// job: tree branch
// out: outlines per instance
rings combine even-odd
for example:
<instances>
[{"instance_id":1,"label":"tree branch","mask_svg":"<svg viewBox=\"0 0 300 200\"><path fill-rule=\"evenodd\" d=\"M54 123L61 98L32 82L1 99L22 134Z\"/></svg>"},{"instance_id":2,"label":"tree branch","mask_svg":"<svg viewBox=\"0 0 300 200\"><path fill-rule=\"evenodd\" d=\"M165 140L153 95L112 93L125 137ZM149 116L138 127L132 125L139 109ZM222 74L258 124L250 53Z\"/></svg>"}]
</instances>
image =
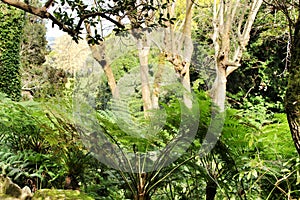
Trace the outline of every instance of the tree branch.
<instances>
[{"instance_id":1,"label":"tree branch","mask_svg":"<svg viewBox=\"0 0 300 200\"><path fill-rule=\"evenodd\" d=\"M125 28L125 26L119 22L115 20L108 16L107 17L104 13L98 12L94 12L96 13L92 13L86 14L81 16L79 21L76 27L75 32L78 32L80 29L81 25L85 19L87 19L93 17L99 16L111 22L120 28Z\"/></svg>"},{"instance_id":2,"label":"tree branch","mask_svg":"<svg viewBox=\"0 0 300 200\"><path fill-rule=\"evenodd\" d=\"M49 0L44 4L43 8L44 7L48 9L54 1L55 0Z\"/></svg>"},{"instance_id":3,"label":"tree branch","mask_svg":"<svg viewBox=\"0 0 300 200\"><path fill-rule=\"evenodd\" d=\"M242 31L242 27L244 16L245 11L243 11L242 16L239 21L238 26L237 32L238 38L238 45L234 52L233 61L235 63L239 63L241 59L243 51L244 51L249 41L250 37L250 32L256 16L261 5L263 1L264 0L256 0L251 3L248 17L247 18L247 19ZM229 66L226 71L226 76L227 76L239 67L239 65L227 65Z\"/></svg>"},{"instance_id":4,"label":"tree branch","mask_svg":"<svg viewBox=\"0 0 300 200\"><path fill-rule=\"evenodd\" d=\"M47 7L44 7L38 8L25 3L17 0L0 0L4 3L11 6L15 7L24 11L30 13L39 17L43 19L49 19L55 24L59 26L59 28L66 32L70 35L73 36L77 35L77 33L73 30L64 25L63 23L58 20L52 15L47 11ZM46 6L48 2L49 3L51 4L50 0L45 4Z\"/></svg>"},{"instance_id":5,"label":"tree branch","mask_svg":"<svg viewBox=\"0 0 300 200\"><path fill-rule=\"evenodd\" d=\"M18 0L0 0L4 3L12 6L37 16L43 19L49 19L61 29L65 32L74 37L78 35L82 24L85 19L93 17L100 16L105 19L111 22L120 28L125 28L125 26L108 16L103 13L99 12L97 12L86 14L81 16L75 30L68 27L62 22L60 21L56 18L50 13L47 10L51 5L54 1L55 0L48 0L43 7L38 8Z\"/></svg>"},{"instance_id":6,"label":"tree branch","mask_svg":"<svg viewBox=\"0 0 300 200\"><path fill-rule=\"evenodd\" d=\"M40 8L37 8L35 7L20 1L16 0L0 0L4 3L20 9L26 12L33 14L42 18L48 18L47 14L48 15L49 14L45 8L44 7Z\"/></svg>"}]
</instances>

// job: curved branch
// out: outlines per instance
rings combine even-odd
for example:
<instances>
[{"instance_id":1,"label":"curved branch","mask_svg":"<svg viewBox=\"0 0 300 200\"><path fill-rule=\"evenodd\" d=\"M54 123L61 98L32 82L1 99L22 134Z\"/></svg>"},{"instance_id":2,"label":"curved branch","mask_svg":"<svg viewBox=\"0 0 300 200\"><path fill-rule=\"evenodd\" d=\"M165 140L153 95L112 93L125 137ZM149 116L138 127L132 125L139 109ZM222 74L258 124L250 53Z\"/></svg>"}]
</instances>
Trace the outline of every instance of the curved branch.
<instances>
[{"instance_id":1,"label":"curved branch","mask_svg":"<svg viewBox=\"0 0 300 200\"><path fill-rule=\"evenodd\" d=\"M75 32L78 32L80 29L81 25L84 21L86 19L93 17L99 16L111 22L120 28L125 28L125 26L117 21L108 16L107 17L104 13L100 12L94 12L96 13L92 13L86 14L81 16L79 21L76 27Z\"/></svg>"},{"instance_id":2,"label":"curved branch","mask_svg":"<svg viewBox=\"0 0 300 200\"><path fill-rule=\"evenodd\" d=\"M21 1L15 0L1 0L2 2L6 4L17 8L37 16L43 19L47 19L51 20L54 24L58 25L58 27L71 36L76 36L79 34L80 28L84 20L91 17L101 16L103 18L111 22L120 28L125 28L125 26L120 23L112 18L100 12L96 12L83 15L78 18L80 18L78 24L77 24L75 29L70 28L56 18L50 13L46 10L50 7L54 0L48 0L43 7L35 7Z\"/></svg>"},{"instance_id":3,"label":"curved branch","mask_svg":"<svg viewBox=\"0 0 300 200\"><path fill-rule=\"evenodd\" d=\"M43 7L39 8L35 7L23 2L16 0L0 0L4 3L12 6L22 10L29 13L33 14L42 18L48 18L47 14L48 15L49 14L46 9L46 7Z\"/></svg>"},{"instance_id":4,"label":"curved branch","mask_svg":"<svg viewBox=\"0 0 300 200\"><path fill-rule=\"evenodd\" d=\"M35 7L23 2L16 0L0 0L4 3L11 6L15 7L24 11L30 13L39 17L43 19L50 19L54 24L58 25L60 29L72 36L76 36L77 34L77 32L71 29L66 26L60 21L48 12L47 9L49 7L45 7L51 5L52 1L50 0L44 6L40 8Z\"/></svg>"},{"instance_id":5,"label":"curved branch","mask_svg":"<svg viewBox=\"0 0 300 200\"><path fill-rule=\"evenodd\" d=\"M48 8L51 6L54 1L55 0L48 0L44 5L43 7Z\"/></svg>"}]
</instances>

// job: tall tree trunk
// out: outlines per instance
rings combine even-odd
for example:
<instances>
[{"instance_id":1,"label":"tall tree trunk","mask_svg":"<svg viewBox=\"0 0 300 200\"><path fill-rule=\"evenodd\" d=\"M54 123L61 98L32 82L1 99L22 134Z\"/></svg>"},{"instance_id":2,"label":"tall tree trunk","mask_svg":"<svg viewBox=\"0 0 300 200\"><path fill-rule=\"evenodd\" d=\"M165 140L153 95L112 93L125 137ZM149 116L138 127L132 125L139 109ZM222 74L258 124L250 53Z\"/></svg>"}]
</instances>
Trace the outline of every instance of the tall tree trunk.
<instances>
[{"instance_id":1,"label":"tall tree trunk","mask_svg":"<svg viewBox=\"0 0 300 200\"><path fill-rule=\"evenodd\" d=\"M150 21L150 24L155 19L153 15L153 11L142 10L140 6L136 6L136 15L134 16L128 16L133 28L132 33L136 40L139 59L140 65L140 74L142 90L142 94L143 106L144 115L147 119L149 113L147 113L147 111L152 109L152 105L151 90L149 80L149 75L148 58L150 51L150 45L149 36L146 30L143 32L141 28L143 23L147 28ZM137 5L147 2L144 0L138 0L134 2ZM137 16L144 17L145 17L145 21L141 22Z\"/></svg>"},{"instance_id":2,"label":"tall tree trunk","mask_svg":"<svg viewBox=\"0 0 300 200\"><path fill-rule=\"evenodd\" d=\"M116 90L117 86L116 85L116 81L111 67L106 57L105 56L105 44L101 43L103 44L95 44L89 45L90 49L91 49L93 58L100 64L106 76L108 83L110 89L113 97L118 97L118 91Z\"/></svg>"},{"instance_id":3,"label":"tall tree trunk","mask_svg":"<svg viewBox=\"0 0 300 200\"><path fill-rule=\"evenodd\" d=\"M230 33L232 26L233 21L232 20L233 16L229 15L232 11L233 2L228 3L228 5L224 5L223 1L219 7L219 16L217 13L217 4L216 0L215 0L214 5L214 13L213 18L214 16L213 22L214 30L213 39L215 50L215 58L216 78L213 85L211 92L212 99L215 104L219 107L220 112L223 112L225 109L226 87L227 78L226 77L226 72L227 66L226 61L227 63L229 59L230 47ZM225 9L224 7L228 7Z\"/></svg>"},{"instance_id":4,"label":"tall tree trunk","mask_svg":"<svg viewBox=\"0 0 300 200\"><path fill-rule=\"evenodd\" d=\"M165 59L171 63L174 67L175 71L178 75L183 86L185 90L183 95L183 99L184 103L188 108L192 108L192 103L190 95L191 90L190 81L190 64L192 56L193 50L193 45L191 37L192 21L193 9L192 11L193 4L193 0L186 0L186 8L185 19L183 24L182 35L178 38L176 37L172 23L167 24L170 30L170 33L165 33L165 37L164 41L165 45ZM171 3L169 6L169 11L173 10ZM183 55L179 52L183 51ZM171 13L171 16L175 14Z\"/></svg>"},{"instance_id":5,"label":"tall tree trunk","mask_svg":"<svg viewBox=\"0 0 300 200\"><path fill-rule=\"evenodd\" d=\"M190 64L192 56L193 50L193 46L191 37L192 21L193 10L192 9L193 5L193 1L191 0L186 0L186 12L184 24L183 29L183 36L181 44L184 46L184 54L186 55L183 55L186 60L185 68L185 72L186 73L182 74L181 81L184 87L189 94L191 92L190 79ZM184 102L187 107L190 108L192 107L192 103L190 95L185 93L183 97Z\"/></svg>"},{"instance_id":6,"label":"tall tree trunk","mask_svg":"<svg viewBox=\"0 0 300 200\"><path fill-rule=\"evenodd\" d=\"M150 47L147 36L146 34L143 38L138 38L137 41L137 45L139 58L140 64L140 72L142 88L142 89L143 109L145 113L145 116L147 116L147 111L151 109L152 109L151 92L149 81L149 73L148 62L148 58L150 51Z\"/></svg>"},{"instance_id":7,"label":"tall tree trunk","mask_svg":"<svg viewBox=\"0 0 300 200\"><path fill-rule=\"evenodd\" d=\"M227 80L226 75L226 71L223 66L222 63L218 62L217 65L217 75L214 82L211 92L211 96L214 104L217 106L218 106L220 112L224 112L225 108L226 90L226 86Z\"/></svg>"},{"instance_id":8,"label":"tall tree trunk","mask_svg":"<svg viewBox=\"0 0 300 200\"><path fill-rule=\"evenodd\" d=\"M152 105L153 109L159 109L159 103L160 85L162 80L162 76L164 69L165 66L163 65L165 64L164 55L162 51L159 55L158 68L156 73L155 74L153 85L152 98Z\"/></svg>"},{"instance_id":9,"label":"tall tree trunk","mask_svg":"<svg viewBox=\"0 0 300 200\"><path fill-rule=\"evenodd\" d=\"M300 155L300 13L299 16L295 25L294 36L293 35L291 58L291 65L288 70L289 72L288 85L285 98L285 107L288 121L291 134L294 141L294 143L299 155Z\"/></svg>"},{"instance_id":10,"label":"tall tree trunk","mask_svg":"<svg viewBox=\"0 0 300 200\"><path fill-rule=\"evenodd\" d=\"M105 53L105 49L106 49L105 45L103 41L99 41L99 44L89 44L90 50L92 51L92 55L95 60L100 64L103 69L105 74L107 78L108 84L109 86L113 97L118 97L118 92L116 89L116 81L111 67ZM85 27L88 36L91 36L91 31L90 24L87 22L85 22ZM87 38L88 41L88 37Z\"/></svg>"},{"instance_id":11,"label":"tall tree trunk","mask_svg":"<svg viewBox=\"0 0 300 200\"><path fill-rule=\"evenodd\" d=\"M243 52L249 41L250 37L250 32L256 16L259 9L263 1L264 0L254 0L250 3L242 4L240 0L220 1L214 0L213 11L213 26L214 30L212 38L214 44L215 54L216 78L211 91L211 95L214 103L218 106L222 113L225 109L226 88L227 76L239 67ZM237 42L233 45L232 37L232 33L235 33ZM248 15L245 13L249 13ZM235 29L232 27L236 27Z\"/></svg>"}]
</instances>

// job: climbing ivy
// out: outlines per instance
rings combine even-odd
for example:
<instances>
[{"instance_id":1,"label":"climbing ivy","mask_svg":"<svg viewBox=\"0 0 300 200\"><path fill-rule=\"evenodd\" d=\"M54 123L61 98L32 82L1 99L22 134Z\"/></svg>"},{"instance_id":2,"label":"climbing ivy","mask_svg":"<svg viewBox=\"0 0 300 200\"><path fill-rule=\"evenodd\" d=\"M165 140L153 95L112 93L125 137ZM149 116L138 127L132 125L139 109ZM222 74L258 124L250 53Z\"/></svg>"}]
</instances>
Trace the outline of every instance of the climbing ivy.
<instances>
[{"instance_id":1,"label":"climbing ivy","mask_svg":"<svg viewBox=\"0 0 300 200\"><path fill-rule=\"evenodd\" d=\"M21 96L21 81L19 69L20 69L20 42L21 40L24 17L23 12L14 8L1 3L0 6L0 91L5 93L14 100L19 100Z\"/></svg>"}]
</instances>

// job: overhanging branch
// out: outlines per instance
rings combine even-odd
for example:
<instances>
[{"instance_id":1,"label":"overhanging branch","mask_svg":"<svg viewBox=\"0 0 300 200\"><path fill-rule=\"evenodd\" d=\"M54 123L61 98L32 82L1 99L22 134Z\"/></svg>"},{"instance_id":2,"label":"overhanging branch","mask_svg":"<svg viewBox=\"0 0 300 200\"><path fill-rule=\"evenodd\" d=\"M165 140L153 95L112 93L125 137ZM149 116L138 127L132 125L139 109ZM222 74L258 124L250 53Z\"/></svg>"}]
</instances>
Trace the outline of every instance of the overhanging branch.
<instances>
[{"instance_id":1,"label":"overhanging branch","mask_svg":"<svg viewBox=\"0 0 300 200\"><path fill-rule=\"evenodd\" d=\"M78 24L77 24L75 29L71 28L67 26L61 21L59 20L46 10L53 4L54 0L48 0L43 7L36 7L23 2L18 0L1 0L2 2L6 4L17 8L37 16L43 19L48 19L52 21L55 24L62 30L67 33L71 36L76 36L79 34L80 28L82 24L86 19L94 17L99 16L111 22L120 28L124 28L126 27L119 22L101 12L95 12L86 14L79 17L79 19Z\"/></svg>"},{"instance_id":2,"label":"overhanging branch","mask_svg":"<svg viewBox=\"0 0 300 200\"><path fill-rule=\"evenodd\" d=\"M42 18L48 18L47 13L49 14L46 9L46 7L38 8L35 7L20 1L16 0L0 0L4 3L12 6L22 10L29 13L33 14Z\"/></svg>"},{"instance_id":3,"label":"overhanging branch","mask_svg":"<svg viewBox=\"0 0 300 200\"><path fill-rule=\"evenodd\" d=\"M104 13L100 12L94 12L96 13L92 13L86 14L81 16L79 21L76 27L75 32L78 32L79 31L81 26L84 21L85 20L89 18L93 18L94 17L99 16L111 22L120 28L125 28L125 26L117 21L108 16L107 17Z\"/></svg>"},{"instance_id":4,"label":"overhanging branch","mask_svg":"<svg viewBox=\"0 0 300 200\"><path fill-rule=\"evenodd\" d=\"M68 33L69 35L74 36L78 34L73 30L64 25L62 22L57 19L47 11L47 6L50 6L53 1L54 0L48 0L50 1L46 2L45 6L44 6L40 8L35 7L23 2L16 0L0 0L4 3L11 6L15 7L24 11L30 13L39 17L43 19L49 19L55 24L59 26L59 28Z\"/></svg>"},{"instance_id":5,"label":"overhanging branch","mask_svg":"<svg viewBox=\"0 0 300 200\"><path fill-rule=\"evenodd\" d=\"M48 0L44 5L43 7L48 8L51 6L54 1L55 0Z\"/></svg>"}]
</instances>

